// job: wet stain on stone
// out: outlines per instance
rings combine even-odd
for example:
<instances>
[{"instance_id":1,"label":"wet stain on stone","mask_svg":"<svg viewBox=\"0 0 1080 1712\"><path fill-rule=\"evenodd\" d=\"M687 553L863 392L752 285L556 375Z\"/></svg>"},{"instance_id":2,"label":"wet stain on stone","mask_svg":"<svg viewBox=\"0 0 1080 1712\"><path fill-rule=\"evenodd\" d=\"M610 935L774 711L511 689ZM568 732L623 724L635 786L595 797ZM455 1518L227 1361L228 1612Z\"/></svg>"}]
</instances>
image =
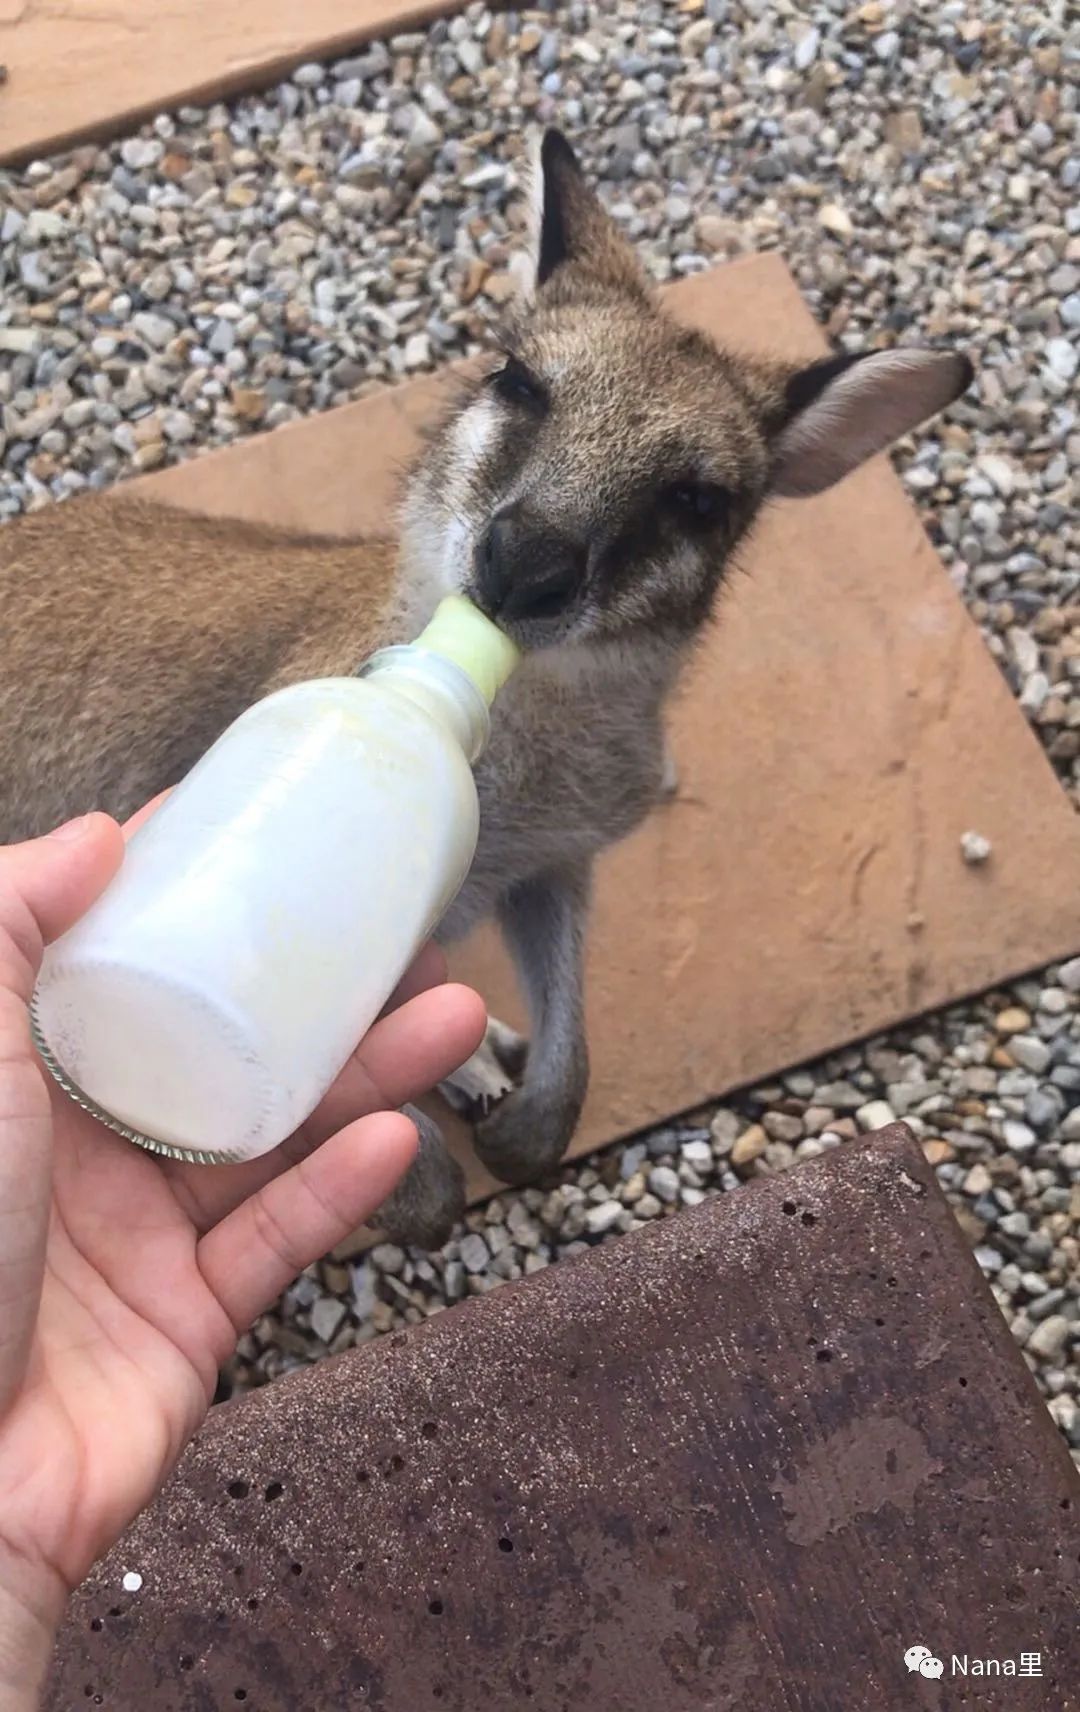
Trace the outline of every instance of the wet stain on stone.
<instances>
[{"instance_id":1,"label":"wet stain on stone","mask_svg":"<svg viewBox=\"0 0 1080 1712\"><path fill-rule=\"evenodd\" d=\"M769 1489L783 1501L787 1538L797 1545L809 1546L856 1521L860 1517L893 1505L910 1521L919 1489L942 1470L944 1464L930 1455L921 1432L898 1416L860 1420L837 1430L809 1450L792 1473L775 1481Z\"/></svg>"}]
</instances>

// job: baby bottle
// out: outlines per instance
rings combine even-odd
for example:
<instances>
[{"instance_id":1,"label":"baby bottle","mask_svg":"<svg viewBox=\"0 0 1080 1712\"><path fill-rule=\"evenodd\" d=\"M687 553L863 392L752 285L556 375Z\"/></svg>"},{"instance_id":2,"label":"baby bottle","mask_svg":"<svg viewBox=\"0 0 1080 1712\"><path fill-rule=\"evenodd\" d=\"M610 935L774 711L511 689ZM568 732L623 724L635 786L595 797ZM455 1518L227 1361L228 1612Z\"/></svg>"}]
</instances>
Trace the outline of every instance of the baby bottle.
<instances>
[{"instance_id":1,"label":"baby bottle","mask_svg":"<svg viewBox=\"0 0 1080 1712\"><path fill-rule=\"evenodd\" d=\"M477 795L471 769L489 737L489 705L517 662L515 646L463 596L450 596L415 642L376 652L355 677L312 680L283 689L256 703L230 726L129 843L122 867L99 901L46 952L32 1010L36 1042L49 1070L76 1100L119 1133L157 1152L197 1162L246 1160L271 1150L310 1115L449 906L469 871L478 833Z\"/></svg>"}]
</instances>

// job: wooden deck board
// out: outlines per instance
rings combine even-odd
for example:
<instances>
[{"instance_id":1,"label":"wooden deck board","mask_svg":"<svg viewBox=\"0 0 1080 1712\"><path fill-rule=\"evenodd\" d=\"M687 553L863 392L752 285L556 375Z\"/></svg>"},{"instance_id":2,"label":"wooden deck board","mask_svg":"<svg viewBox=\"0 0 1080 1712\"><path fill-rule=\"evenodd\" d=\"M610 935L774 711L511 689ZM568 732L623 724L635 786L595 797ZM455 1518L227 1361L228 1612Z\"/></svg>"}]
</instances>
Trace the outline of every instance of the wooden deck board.
<instances>
[{"instance_id":1,"label":"wooden deck board","mask_svg":"<svg viewBox=\"0 0 1080 1712\"><path fill-rule=\"evenodd\" d=\"M0 162L39 157L83 138L116 133L157 112L188 103L200 104L244 88L265 84L297 64L345 52L368 39L414 28L453 8L452 0L263 0L110 0L107 5L89 5L79 0L0 0L0 63L7 71L0 89Z\"/></svg>"}]
</instances>

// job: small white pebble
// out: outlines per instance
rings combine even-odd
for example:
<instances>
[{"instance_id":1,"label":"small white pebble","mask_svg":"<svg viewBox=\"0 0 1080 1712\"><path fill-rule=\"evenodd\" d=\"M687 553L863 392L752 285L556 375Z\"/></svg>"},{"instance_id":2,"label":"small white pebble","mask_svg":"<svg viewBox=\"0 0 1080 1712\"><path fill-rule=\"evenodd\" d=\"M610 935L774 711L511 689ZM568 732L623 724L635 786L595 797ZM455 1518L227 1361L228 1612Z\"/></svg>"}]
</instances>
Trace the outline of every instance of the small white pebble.
<instances>
[{"instance_id":1,"label":"small white pebble","mask_svg":"<svg viewBox=\"0 0 1080 1712\"><path fill-rule=\"evenodd\" d=\"M856 1121L863 1132L872 1132L887 1127L896 1122L896 1113L887 1101L881 1100L867 1102L856 1111Z\"/></svg>"},{"instance_id":2,"label":"small white pebble","mask_svg":"<svg viewBox=\"0 0 1080 1712\"><path fill-rule=\"evenodd\" d=\"M125 1592L134 1593L139 1591L143 1584L143 1578L139 1572L130 1571L125 1573L122 1579L122 1586Z\"/></svg>"},{"instance_id":3,"label":"small white pebble","mask_svg":"<svg viewBox=\"0 0 1080 1712\"><path fill-rule=\"evenodd\" d=\"M1080 957L1076 957L1061 965L1058 973L1061 985L1071 992L1080 992Z\"/></svg>"},{"instance_id":4,"label":"small white pebble","mask_svg":"<svg viewBox=\"0 0 1080 1712\"><path fill-rule=\"evenodd\" d=\"M980 833L969 830L962 835L960 842L961 851L964 861L969 865L979 865L986 862L992 852L992 846L989 840Z\"/></svg>"}]
</instances>

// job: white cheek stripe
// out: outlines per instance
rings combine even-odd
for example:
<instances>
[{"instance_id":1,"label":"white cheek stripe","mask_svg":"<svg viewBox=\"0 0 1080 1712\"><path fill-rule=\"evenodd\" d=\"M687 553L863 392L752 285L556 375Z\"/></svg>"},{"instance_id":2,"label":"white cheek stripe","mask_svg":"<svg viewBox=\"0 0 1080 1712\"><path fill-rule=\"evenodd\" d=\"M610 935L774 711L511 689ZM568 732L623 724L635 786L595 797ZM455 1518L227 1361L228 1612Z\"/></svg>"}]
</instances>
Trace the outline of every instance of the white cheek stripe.
<instances>
[{"instance_id":1,"label":"white cheek stripe","mask_svg":"<svg viewBox=\"0 0 1080 1712\"><path fill-rule=\"evenodd\" d=\"M475 463L486 455L494 440L498 426L494 401L484 396L467 407L458 420L453 431L453 443L455 452L463 458Z\"/></svg>"}]
</instances>

